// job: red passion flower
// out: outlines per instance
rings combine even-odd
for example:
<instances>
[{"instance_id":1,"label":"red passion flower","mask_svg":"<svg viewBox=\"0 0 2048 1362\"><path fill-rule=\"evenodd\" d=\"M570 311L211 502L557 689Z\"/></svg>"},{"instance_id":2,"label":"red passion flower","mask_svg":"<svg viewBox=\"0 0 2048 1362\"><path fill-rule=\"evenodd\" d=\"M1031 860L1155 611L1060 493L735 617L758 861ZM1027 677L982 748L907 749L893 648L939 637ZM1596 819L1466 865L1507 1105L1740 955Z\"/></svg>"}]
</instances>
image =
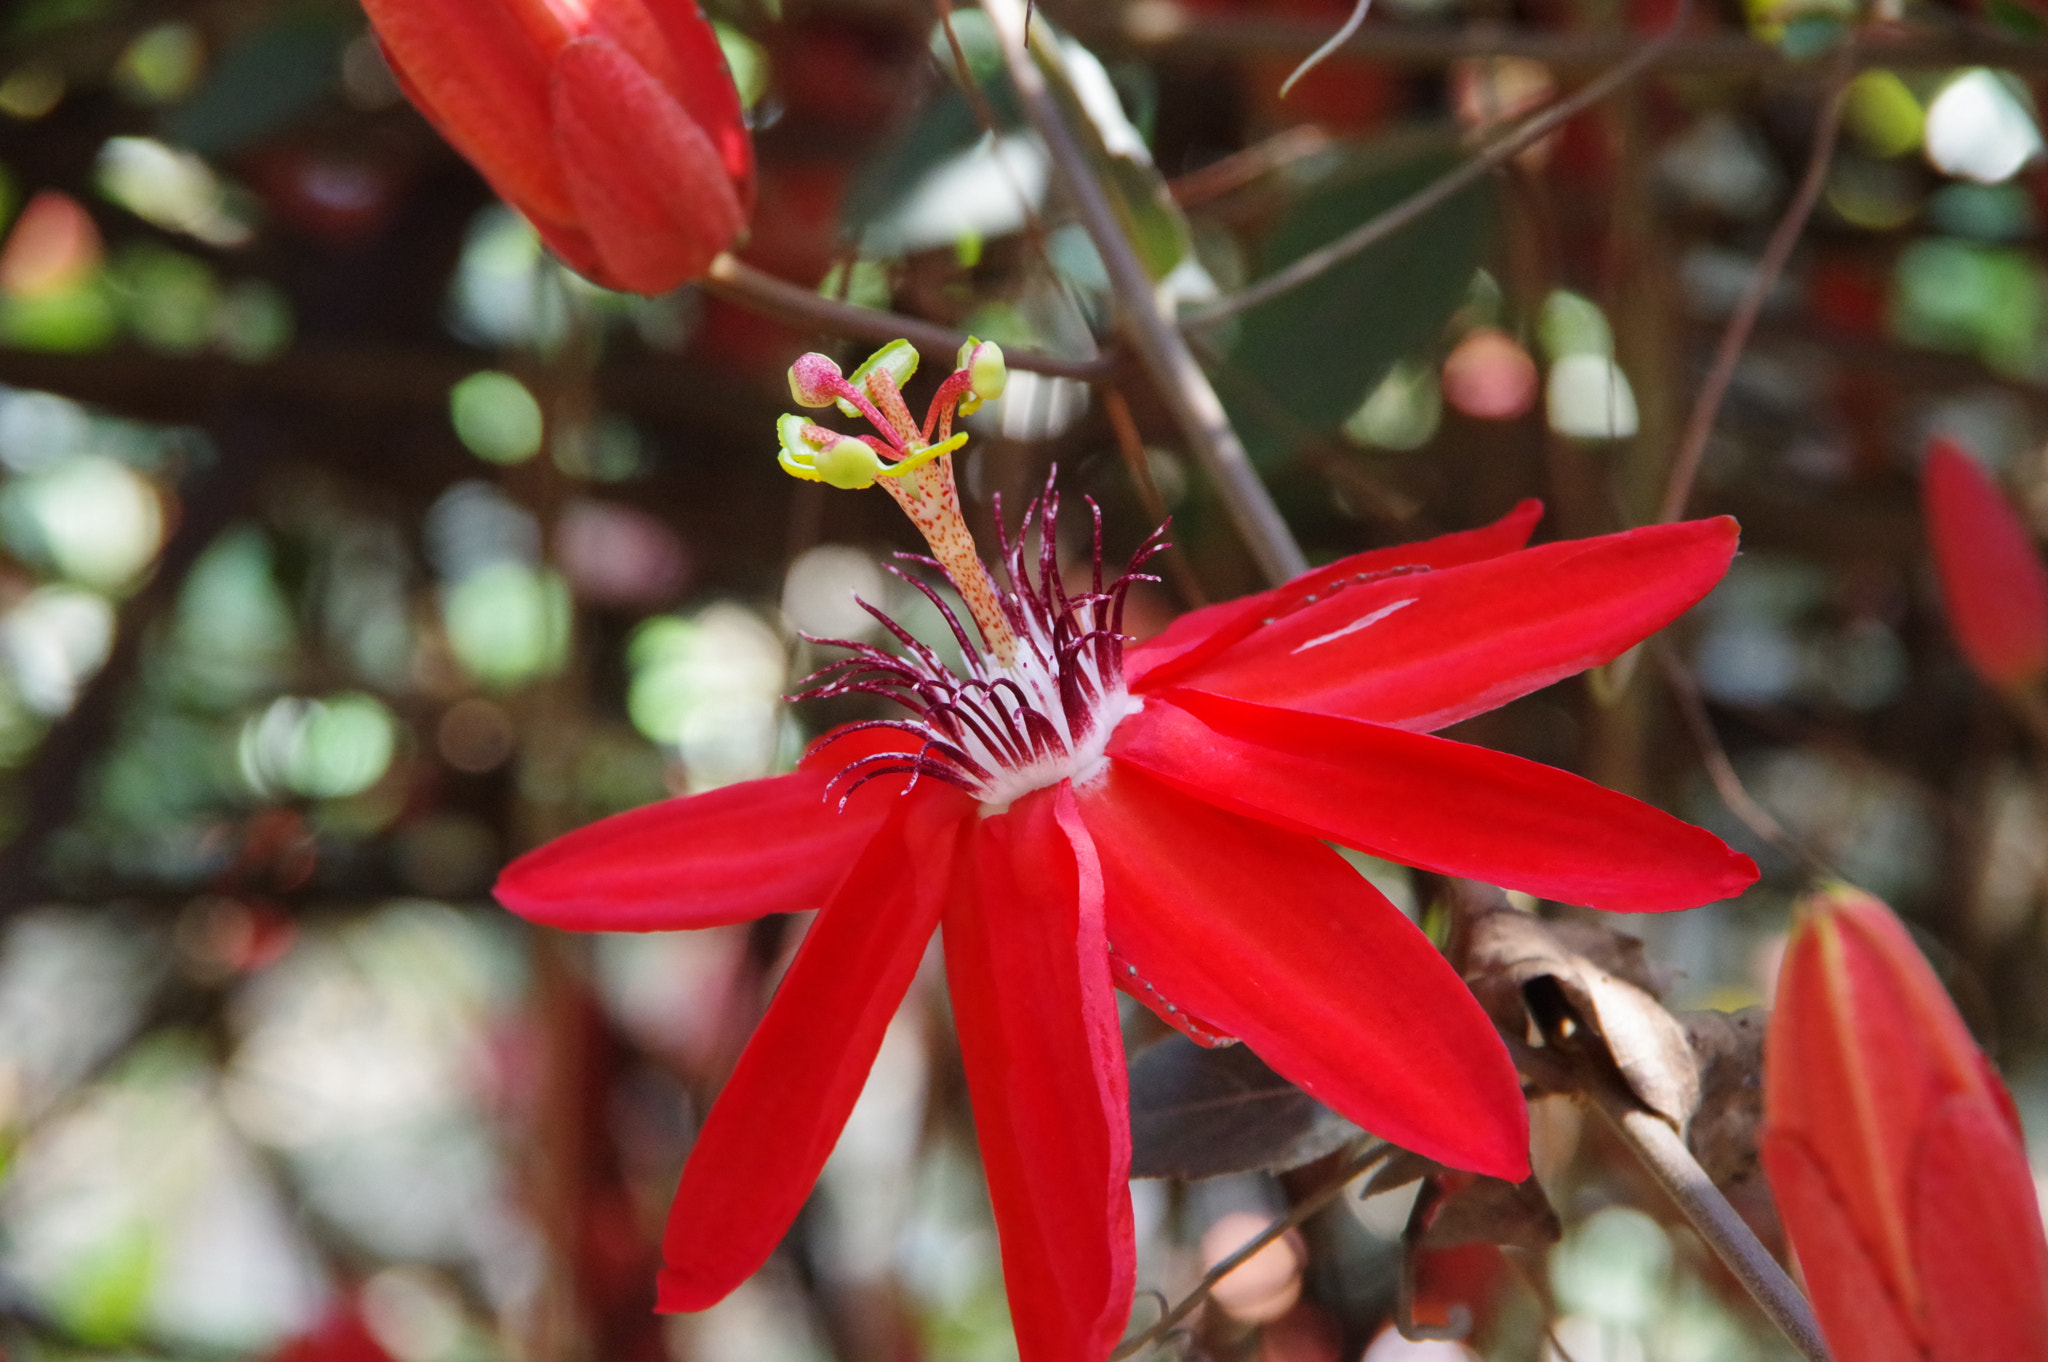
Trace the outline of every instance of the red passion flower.
<instances>
[{"instance_id":1,"label":"red passion flower","mask_svg":"<svg viewBox=\"0 0 2048 1362\"><path fill-rule=\"evenodd\" d=\"M1570 774L1428 733L1613 657L1684 612L1722 577L1737 541L1725 518L1522 549L1540 509L1528 502L1490 527L1345 559L1258 595L1190 613L1150 642L1131 647L1120 626L1125 596L1159 536L1113 581L1097 566L1086 591L1068 591L1057 568L1051 491L1002 547L1003 585L980 562L962 519L950 461L953 413L1000 394L1004 371L996 346L970 341L920 426L900 397L917 353L895 342L849 376L816 354L791 370L797 400L868 415L880 434L853 438L789 415L780 423L785 469L839 486L883 485L915 519L971 614L977 636L948 613L966 663L959 673L882 615L901 652L848 642L810 694L868 693L896 701L906 716L845 726L820 739L795 772L663 803L599 822L515 861L496 889L506 906L538 922L580 930L669 930L821 908L690 1155L666 1234L661 1308L708 1307L760 1266L789 1226L828 1156L934 929L942 926L945 967L1024 1362L1105 1358L1128 1322L1134 1276L1126 1074L1114 989L1121 988L1200 1043L1246 1042L1276 1070L1374 1133L1455 1166L1517 1180L1528 1176L1526 1111L1508 1054L1463 984L1421 932L1325 843L1583 905L1634 911L1676 910L1736 894L1756 868L1706 832Z\"/></svg>"},{"instance_id":2,"label":"red passion flower","mask_svg":"<svg viewBox=\"0 0 2048 1362\"><path fill-rule=\"evenodd\" d=\"M654 294L700 276L744 228L754 198L752 150L741 105L715 33L693 0L363 0L390 65L411 101L572 268L606 287Z\"/></svg>"}]
</instances>

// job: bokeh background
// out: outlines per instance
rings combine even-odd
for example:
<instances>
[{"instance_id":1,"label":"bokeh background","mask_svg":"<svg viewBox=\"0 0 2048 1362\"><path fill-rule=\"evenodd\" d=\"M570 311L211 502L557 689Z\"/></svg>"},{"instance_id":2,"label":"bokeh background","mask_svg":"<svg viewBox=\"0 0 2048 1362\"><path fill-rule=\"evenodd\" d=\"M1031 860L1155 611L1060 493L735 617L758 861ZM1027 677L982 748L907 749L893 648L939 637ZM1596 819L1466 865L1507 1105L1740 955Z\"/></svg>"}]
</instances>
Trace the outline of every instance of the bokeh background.
<instances>
[{"instance_id":1,"label":"bokeh background","mask_svg":"<svg viewBox=\"0 0 2048 1362\"><path fill-rule=\"evenodd\" d=\"M340 0L11 0L0 27L0 1346L15 1359L291 1357L296 1362L785 1362L1010 1356L995 1242L935 968L914 987L817 1192L770 1268L714 1311L665 1321L651 1314L659 1228L689 1139L802 933L802 921L598 940L535 933L491 904L487 886L506 857L602 814L775 771L851 708L784 702L825 654L799 635L874 636L853 592L928 630L927 607L884 568L913 539L885 499L789 481L772 462L788 360L812 347L853 362L868 348L691 288L653 300L606 294L563 272L402 100L357 8ZM1918 519L1915 466L1930 432L1960 437L2048 531L2048 189L2036 103L2048 65L2039 16L2006 0L1860 15L1838 0L1677 10L1659 0L1385 0L1357 42L1280 99L1279 81L1349 10L1331 0L1045 0L1161 286L1188 306L1217 299L1428 183L1514 115L1609 68L1674 20L1686 27L1646 75L1411 228L1299 290L1199 334L1220 389L1289 522L1315 559L1477 524L1542 495L1547 539L1649 520L1712 349L1808 161L1846 32L1871 21L1817 208L1737 367L1691 504L1741 517L1745 550L1724 585L1629 676L1560 686L1462 726L1459 736L1577 770L1702 821L1761 858L1765 879L1739 902L1622 926L1645 937L1678 1008L1763 1004L1803 870L1729 811L1735 781L1801 843L1902 910L2015 1088L2048 1168L2048 800L2040 752L1964 668L1942 622ZM977 13L955 19L972 94L925 0L722 0L711 5L754 118L762 182L745 261L794 284L1078 359L1114 351L1106 274L1010 104ZM1472 1268L1484 1357L1689 1362L1785 1356L1764 1323L1617 1148L1555 1098L1537 1110L1538 1168L1566 1224L1562 1243ZM1143 372L1122 360L1092 383L1024 373L979 417L962 478L981 525L997 492L1015 509L1057 463L1065 491L1099 500L1113 557L1171 513L1178 552L1135 613L1140 630L1261 583ZM1322 1210L1170 1345L1204 1356L1354 1362L1393 1310L1405 1207L1399 1192ZM1328 1160L1286 1174L1136 1183L1143 1287L1176 1299L1212 1261L1329 1176ZM1360 867L1423 921L1447 888L1394 866ZM1371 1362L1474 1355L1380 1338Z\"/></svg>"}]
</instances>

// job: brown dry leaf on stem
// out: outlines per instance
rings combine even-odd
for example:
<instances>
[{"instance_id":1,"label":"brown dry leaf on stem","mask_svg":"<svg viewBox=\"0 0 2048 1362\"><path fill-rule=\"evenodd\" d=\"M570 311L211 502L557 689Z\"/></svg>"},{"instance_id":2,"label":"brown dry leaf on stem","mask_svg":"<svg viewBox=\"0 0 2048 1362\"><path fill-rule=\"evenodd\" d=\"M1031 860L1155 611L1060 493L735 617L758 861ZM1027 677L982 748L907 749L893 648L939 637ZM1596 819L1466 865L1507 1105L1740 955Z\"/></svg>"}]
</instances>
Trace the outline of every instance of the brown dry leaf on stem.
<instances>
[{"instance_id":1,"label":"brown dry leaf on stem","mask_svg":"<svg viewBox=\"0 0 2048 1362\"><path fill-rule=\"evenodd\" d=\"M1763 1008L1753 1007L1732 1013L1712 1011L1688 1012L1679 1017L1689 1039L1700 1075L1700 1101L1686 1134L1689 1148L1716 1185L1730 1187L1747 1182L1758 1173L1758 1130L1762 1117L1762 1047L1767 1014Z\"/></svg>"},{"instance_id":2,"label":"brown dry leaf on stem","mask_svg":"<svg viewBox=\"0 0 2048 1362\"><path fill-rule=\"evenodd\" d=\"M1615 971L1625 970L1648 983L1655 983L1640 955L1640 942L1590 924L1574 924L1568 945L1558 925L1515 910L1485 913L1471 924L1465 979L1502 1032L1515 1042L1525 1037L1531 1018L1565 1031L1584 1025L1598 1038L1636 1099L1683 1133L1700 1101L1700 1070L1683 1025L1661 1006L1649 989ZM1588 952L1597 952L1615 968L1602 968Z\"/></svg>"}]
</instances>

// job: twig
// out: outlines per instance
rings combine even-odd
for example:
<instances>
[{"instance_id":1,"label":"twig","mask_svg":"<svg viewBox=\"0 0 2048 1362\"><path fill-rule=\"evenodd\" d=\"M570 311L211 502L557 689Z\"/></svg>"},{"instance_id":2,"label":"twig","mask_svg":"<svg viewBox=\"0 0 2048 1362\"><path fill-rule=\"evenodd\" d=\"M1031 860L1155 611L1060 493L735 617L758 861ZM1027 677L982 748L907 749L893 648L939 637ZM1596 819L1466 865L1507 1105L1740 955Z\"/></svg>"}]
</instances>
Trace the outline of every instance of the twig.
<instances>
[{"instance_id":1,"label":"twig","mask_svg":"<svg viewBox=\"0 0 2048 1362\"><path fill-rule=\"evenodd\" d=\"M1356 35L1369 11L1371 0L1355 0L1354 8L1343 25L1325 42L1308 55L1283 82L1279 88L1279 96L1284 99L1296 83L1341 48Z\"/></svg>"},{"instance_id":2,"label":"twig","mask_svg":"<svg viewBox=\"0 0 2048 1362\"><path fill-rule=\"evenodd\" d=\"M1186 209L1229 195L1267 175L1331 147L1335 139L1315 124L1301 124L1286 129L1257 143L1168 181L1167 189L1177 205Z\"/></svg>"},{"instance_id":3,"label":"twig","mask_svg":"<svg viewBox=\"0 0 2048 1362\"><path fill-rule=\"evenodd\" d=\"M1668 25L1626 59L1573 94L1540 111L1475 157L1391 208L1252 285L1229 296L1182 314L1183 328L1204 329L1307 283L1346 259L1386 239L1427 214L1648 69L1676 39L1689 21L1696 0L1684 0Z\"/></svg>"},{"instance_id":4,"label":"twig","mask_svg":"<svg viewBox=\"0 0 2048 1362\"><path fill-rule=\"evenodd\" d=\"M1096 178L1027 46L1021 0L983 0L983 8L1000 40L1004 60L1027 118L1046 145L1055 171L1106 268L1126 333L1202 466L1213 479L1237 529L1266 576L1276 583L1306 570L1306 560L1253 467L1214 390L1180 332L1162 313L1154 285L1131 245L1104 190Z\"/></svg>"},{"instance_id":5,"label":"twig","mask_svg":"<svg viewBox=\"0 0 2048 1362\"><path fill-rule=\"evenodd\" d=\"M1130 51L1158 60L1301 56L1326 42L1328 25L1316 19L1284 17L1272 7L1246 7L1227 13L1158 0L1109 5L1096 0L1069 0L1055 13L1060 23L1098 49ZM1538 61L1564 74L1597 72L1630 55L1641 39L1616 28L1564 31L1485 21L1455 26L1391 23L1366 26L1332 55L1335 61L1434 71L1458 60L1508 56ZM1921 70L1986 64L2032 74L2048 68L2048 51L2040 42L2000 32L1987 24L1945 17L1910 28L1897 26L1860 45L1857 66ZM1796 75L1811 65L1734 27L1688 34L1664 49L1658 63L1661 70L1688 73Z\"/></svg>"},{"instance_id":6,"label":"twig","mask_svg":"<svg viewBox=\"0 0 2048 1362\"><path fill-rule=\"evenodd\" d=\"M1552 1300L1523 1262L1519 1251L1503 1246L1500 1254L1521 1283L1536 1300L1542 1315L1542 1325L1546 1340L1561 1362L1578 1362L1559 1339L1555 1331L1555 1312Z\"/></svg>"},{"instance_id":7,"label":"twig","mask_svg":"<svg viewBox=\"0 0 2048 1362\"><path fill-rule=\"evenodd\" d=\"M1168 1332L1207 1299L1217 1284L1258 1252L1307 1220L1336 1198L1351 1181L1394 1152L1394 1145L1379 1143L1348 1161L1332 1180L1299 1203L1234 1252L1211 1268L1191 1291L1142 1332L1123 1341L1110 1355L1110 1362L1120 1362L1142 1350Z\"/></svg>"},{"instance_id":8,"label":"twig","mask_svg":"<svg viewBox=\"0 0 2048 1362\"><path fill-rule=\"evenodd\" d=\"M927 321L835 300L756 270L726 253L716 258L701 285L707 293L759 313L851 337L882 342L902 337L929 354L955 350L968 339L965 333ZM1032 350L1004 348L1005 360L1009 367L1093 382L1115 369L1115 355L1104 355L1086 359L1067 359Z\"/></svg>"},{"instance_id":9,"label":"twig","mask_svg":"<svg viewBox=\"0 0 2048 1362\"><path fill-rule=\"evenodd\" d=\"M1763 841L1804 866L1816 877L1841 878L1823 859L1792 834L1747 791L1713 725L1696 682L1667 640L1660 637L1650 643L1675 703L1699 751L1703 765L1725 808Z\"/></svg>"},{"instance_id":10,"label":"twig","mask_svg":"<svg viewBox=\"0 0 2048 1362\"><path fill-rule=\"evenodd\" d=\"M1129 475L1149 518L1156 525L1164 525L1168 518L1168 511L1153 475L1141 436L1127 401L1120 390L1112 386L1102 389L1103 402ZM1187 556L1177 543L1169 543L1165 550L1165 561L1185 606L1191 610L1208 604L1206 594Z\"/></svg>"},{"instance_id":11,"label":"twig","mask_svg":"<svg viewBox=\"0 0 2048 1362\"><path fill-rule=\"evenodd\" d=\"M1780 277L1825 187L1853 73L1855 45L1851 42L1838 55L1802 179L1772 235L1723 334L1685 426L1656 518L1658 522L1675 521L1684 513L1712 429L1742 353L1769 294Z\"/></svg>"},{"instance_id":12,"label":"twig","mask_svg":"<svg viewBox=\"0 0 2048 1362\"><path fill-rule=\"evenodd\" d=\"M1813 1362L1828 1362L1829 1354L1807 1300L1716 1187L1670 1124L1644 1107L1602 1066L1583 1053L1576 1055L1581 1090L1626 1145L1678 1205L1701 1236L1802 1356Z\"/></svg>"},{"instance_id":13,"label":"twig","mask_svg":"<svg viewBox=\"0 0 2048 1362\"><path fill-rule=\"evenodd\" d=\"M954 9L952 0L934 0L934 5L953 60L958 81L975 114L982 132L992 138L1000 136L1001 131L994 109L976 77L954 25ZM1028 226L1035 234L1038 229L1034 214L1020 193L1017 197ZM1004 172L1006 181L1010 179L1008 162L998 156L994 161Z\"/></svg>"}]
</instances>

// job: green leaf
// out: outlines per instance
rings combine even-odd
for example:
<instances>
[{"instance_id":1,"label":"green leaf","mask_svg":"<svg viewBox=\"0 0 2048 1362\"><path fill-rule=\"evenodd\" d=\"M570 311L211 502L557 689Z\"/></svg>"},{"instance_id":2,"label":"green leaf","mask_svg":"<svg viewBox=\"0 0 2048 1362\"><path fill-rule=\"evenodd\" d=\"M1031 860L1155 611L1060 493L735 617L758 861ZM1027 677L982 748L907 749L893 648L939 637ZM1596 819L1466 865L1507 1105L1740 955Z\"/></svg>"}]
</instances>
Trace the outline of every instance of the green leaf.
<instances>
[{"instance_id":1,"label":"green leaf","mask_svg":"<svg viewBox=\"0 0 2048 1362\"><path fill-rule=\"evenodd\" d=\"M163 129L167 138L205 155L216 156L239 150L292 124L319 104L340 79L340 54L358 26L342 13L322 10L288 13L250 31L228 45L195 93L168 113Z\"/></svg>"},{"instance_id":2,"label":"green leaf","mask_svg":"<svg viewBox=\"0 0 2048 1362\"><path fill-rule=\"evenodd\" d=\"M1222 393L1254 457L1271 461L1304 433L1327 433L1355 411L1398 361L1433 339L1463 299L1481 261L1492 217L1492 188L1483 182L1456 196L1386 240L1337 264L1318 277L1244 314ZM1392 207L1455 166L1450 155L1413 155L1395 164L1359 159L1340 169L1293 205L1261 250L1261 275L1270 274Z\"/></svg>"},{"instance_id":3,"label":"green leaf","mask_svg":"<svg viewBox=\"0 0 2048 1362\"><path fill-rule=\"evenodd\" d=\"M1985 9L1986 16L1996 27L2023 38L2036 39L2048 34L2048 17L2020 0L1990 0Z\"/></svg>"},{"instance_id":4,"label":"green leaf","mask_svg":"<svg viewBox=\"0 0 2048 1362\"><path fill-rule=\"evenodd\" d=\"M891 219L923 182L947 164L974 148L984 135L971 103L957 87L943 85L915 117L856 169L842 212L843 231L850 238L858 238L862 233Z\"/></svg>"},{"instance_id":5,"label":"green leaf","mask_svg":"<svg viewBox=\"0 0 2048 1362\"><path fill-rule=\"evenodd\" d=\"M954 81L943 87L908 125L857 171L842 214L845 233L880 253L925 249L947 240L978 249L979 237L1007 235L1023 226L1023 211L1010 211L1018 186L1043 174L1017 163L1007 175L998 172L983 145L986 131L970 95L959 83L956 63L942 30L934 30L933 57ZM1092 170L1106 189L1121 224L1152 278L1162 279L1192 253L1191 234L1099 60L1075 42L1055 36L1042 17L1033 22L1033 46L1044 76ZM1015 95L984 17L972 10L954 15L954 27L981 99L1010 147L1002 154L1016 162L1043 158L1032 137L1027 148L1014 145L1023 129ZM941 185L953 196L939 203L928 197Z\"/></svg>"}]
</instances>

